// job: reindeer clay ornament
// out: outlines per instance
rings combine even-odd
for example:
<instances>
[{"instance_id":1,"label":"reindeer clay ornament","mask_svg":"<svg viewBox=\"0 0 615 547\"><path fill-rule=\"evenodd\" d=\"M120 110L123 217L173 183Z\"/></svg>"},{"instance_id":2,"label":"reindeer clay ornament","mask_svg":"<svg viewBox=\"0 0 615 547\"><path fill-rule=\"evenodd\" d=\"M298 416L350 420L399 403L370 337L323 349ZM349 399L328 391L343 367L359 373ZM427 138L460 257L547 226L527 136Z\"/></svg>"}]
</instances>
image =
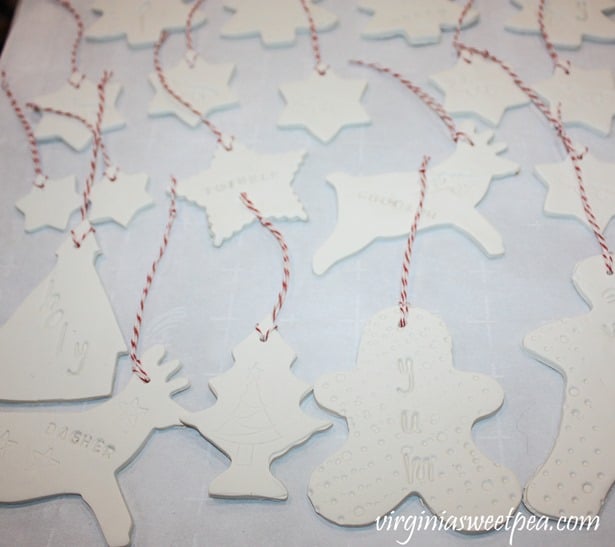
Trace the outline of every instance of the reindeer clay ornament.
<instances>
[{"instance_id":1,"label":"reindeer clay ornament","mask_svg":"<svg viewBox=\"0 0 615 547\"><path fill-rule=\"evenodd\" d=\"M332 424L307 416L300 408L300 403L311 391L311 387L296 378L289 370L296 355L278 333L276 321L286 295L290 275L288 249L281 233L267 221L246 194L242 194L243 203L272 234L280 244L284 259L284 281L270 319L260 325L233 350L234 366L228 371L210 381L210 387L218 399L213 407L181 418L184 424L194 428L231 459L231 467L210 483L209 494L216 497L287 499L288 493L285 486L271 474L270 467L272 461L306 440L317 432L327 429Z\"/></svg>"},{"instance_id":2,"label":"reindeer clay ornament","mask_svg":"<svg viewBox=\"0 0 615 547\"><path fill-rule=\"evenodd\" d=\"M310 477L309 497L316 511L326 519L343 526L368 525L395 508L409 496L418 495L434 514L445 520L451 516L462 517L457 520L458 530L464 531L468 517L481 517L482 526L472 532L484 532L493 527L494 523L515 511L521 498L521 488L512 472L488 459L473 443L471 429L475 422L496 412L503 403L503 392L497 382L483 375L453 369L450 334L442 321L428 311L408 307L407 287L412 248L425 198L427 157L420 170L421 192L404 256L400 305L380 312L368 322L363 332L355 371L330 374L318 380L314 387L314 396L321 406L345 418L348 424L348 438L338 451L322 463Z\"/></svg>"}]
</instances>

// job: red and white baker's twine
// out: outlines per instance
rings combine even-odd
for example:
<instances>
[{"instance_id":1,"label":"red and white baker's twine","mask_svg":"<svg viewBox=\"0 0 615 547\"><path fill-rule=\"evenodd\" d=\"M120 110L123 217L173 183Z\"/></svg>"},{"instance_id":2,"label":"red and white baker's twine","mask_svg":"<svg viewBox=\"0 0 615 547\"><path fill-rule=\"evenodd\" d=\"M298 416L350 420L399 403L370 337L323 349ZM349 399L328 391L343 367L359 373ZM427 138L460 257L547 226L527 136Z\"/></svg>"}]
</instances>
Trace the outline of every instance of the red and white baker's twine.
<instances>
[{"instance_id":1,"label":"red and white baker's twine","mask_svg":"<svg viewBox=\"0 0 615 547\"><path fill-rule=\"evenodd\" d=\"M408 280L411 262L413 247L424 205L427 186L427 176L426 172L427 166L430 160L430 156L424 156L419 170L420 188L420 193L419 200L407 242L402 265L401 288L399 307L401 314L399 325L402 328L406 326L409 307L407 291L408 291Z\"/></svg>"},{"instance_id":2,"label":"red and white baker's twine","mask_svg":"<svg viewBox=\"0 0 615 547\"><path fill-rule=\"evenodd\" d=\"M327 67L323 64L318 33L314 19L307 0L299 0L308 19L310 34L311 45L316 65L315 67L317 72L322 76L326 75Z\"/></svg>"},{"instance_id":3,"label":"red and white baker's twine","mask_svg":"<svg viewBox=\"0 0 615 547\"><path fill-rule=\"evenodd\" d=\"M160 83L167 92L176 100L188 109L194 114L199 117L200 121L215 135L218 143L228 151L232 150L232 137L230 143L225 143L223 133L194 106L175 91L168 82L160 61L160 51L165 42L168 37L168 32L163 31L154 48L154 66Z\"/></svg>"},{"instance_id":4,"label":"red and white baker's twine","mask_svg":"<svg viewBox=\"0 0 615 547\"><path fill-rule=\"evenodd\" d=\"M185 29L186 47L188 52L194 51L193 45L192 34L192 22L195 14L201 6L205 0L197 0L192 6L189 12L187 17Z\"/></svg>"},{"instance_id":5,"label":"red and white baker's twine","mask_svg":"<svg viewBox=\"0 0 615 547\"><path fill-rule=\"evenodd\" d=\"M27 119L23 110L16 98L10 86L6 72L2 69L1 74L1 86L7 97L26 134L30 150L35 175L34 186L42 189L46 185L40 181L48 179L43 173L39 150L35 136L31 125Z\"/></svg>"},{"instance_id":6,"label":"red and white baker's twine","mask_svg":"<svg viewBox=\"0 0 615 547\"><path fill-rule=\"evenodd\" d=\"M420 87L399 73L388 67L375 63L371 63L360 60L351 60L350 63L371 68L379 72L390 75L401 83L413 93L425 104L439 116L448 129L452 139L456 143L461 137L472 146L473 142L467 134L458 130L452 117L446 110L442 104Z\"/></svg>"},{"instance_id":7,"label":"red and white baker's twine","mask_svg":"<svg viewBox=\"0 0 615 547\"><path fill-rule=\"evenodd\" d=\"M453 41L453 45L459 57L462 52L480 56L499 65L511 78L517 87L523 91L554 128L573 164L575 174L584 211L596 239L600 247L606 270L608 275L613 275L615 270L614 261L607 242L601 231L588 198L583 179L581 162L586 151L579 153L576 149L570 136L567 132L561 118L560 105L557 109L557 114L553 114L548 106L532 88L528 86L510 66L486 49L481 49L467 45L460 41L461 28L466 15L473 4L473 0L468 0L459 18ZM465 61L471 62L469 58Z\"/></svg>"},{"instance_id":8,"label":"red and white baker's twine","mask_svg":"<svg viewBox=\"0 0 615 547\"><path fill-rule=\"evenodd\" d=\"M142 366L142 363L137 354L138 345L141 332L145 303L148 296L156 273L160 262L164 255L168 245L173 225L177 214L176 205L176 191L177 181L175 177L171 177L170 193L171 197L167 222L159 249L158 254L152 264L151 268L146 277L145 285L142 291L134 324L132 330L132 334L130 342L130 357L133 363L132 371L146 384L150 381L149 376Z\"/></svg>"},{"instance_id":9,"label":"red and white baker's twine","mask_svg":"<svg viewBox=\"0 0 615 547\"><path fill-rule=\"evenodd\" d=\"M545 0L539 0L538 13L538 21L541 34L546 48L555 68L560 68L567 74L569 74L570 61L562 62L554 46L549 37L544 20L545 10Z\"/></svg>"},{"instance_id":10,"label":"red and white baker's twine","mask_svg":"<svg viewBox=\"0 0 615 547\"><path fill-rule=\"evenodd\" d=\"M61 6L63 6L73 17L77 25L77 35L73 44L70 57L71 71L71 79L68 80L70 84L77 88L80 86L83 76L79 70L78 61L78 52L83 38L84 30L84 26L82 18L76 9L70 1L71 0L58 0ZM78 76L78 81L74 81L72 77Z\"/></svg>"},{"instance_id":11,"label":"red and white baker's twine","mask_svg":"<svg viewBox=\"0 0 615 547\"><path fill-rule=\"evenodd\" d=\"M241 194L241 199L246 208L251 211L263 227L264 227L274 236L278 243L282 252L283 264L283 275L282 286L272 310L272 326L263 333L258 323L255 328L260 335L260 340L263 342L267 341L271 331L278 328L276 322L285 300L287 294L290 278L290 262L288 246L281 232L274 227L270 221L265 218L261 212L250 199L245 192Z\"/></svg>"}]
</instances>

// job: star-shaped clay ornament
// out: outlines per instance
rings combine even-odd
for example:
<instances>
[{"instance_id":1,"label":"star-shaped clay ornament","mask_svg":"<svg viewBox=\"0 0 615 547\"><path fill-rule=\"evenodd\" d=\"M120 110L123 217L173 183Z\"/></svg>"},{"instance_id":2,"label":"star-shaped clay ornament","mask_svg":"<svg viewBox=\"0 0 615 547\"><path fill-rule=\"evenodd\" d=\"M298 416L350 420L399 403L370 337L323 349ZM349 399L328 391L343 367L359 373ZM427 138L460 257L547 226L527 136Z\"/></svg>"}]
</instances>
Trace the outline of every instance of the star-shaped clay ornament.
<instances>
[{"instance_id":1,"label":"star-shaped clay ornament","mask_svg":"<svg viewBox=\"0 0 615 547\"><path fill-rule=\"evenodd\" d=\"M197 54L189 58L188 54L181 59L177 65L166 71L166 77L172 89L204 115L214 111L237 105L238 100L228 85L234 71L234 65L230 63L220 64L210 64ZM174 115L191 127L196 127L200 122L200 118L170 95L163 87L160 82L157 74L152 73L149 79L155 90L156 94L149 105L148 112L151 116Z\"/></svg>"},{"instance_id":2,"label":"star-shaped clay ornament","mask_svg":"<svg viewBox=\"0 0 615 547\"><path fill-rule=\"evenodd\" d=\"M362 33L362 37L379 39L402 36L412 45L422 45L436 43L440 41L442 30L455 30L463 7L448 0L360 0L359 9L372 14L372 18ZM478 11L470 9L463 21L463 28L474 24L479 18Z\"/></svg>"},{"instance_id":3,"label":"star-shaped clay ornament","mask_svg":"<svg viewBox=\"0 0 615 547\"><path fill-rule=\"evenodd\" d=\"M126 37L128 44L133 47L144 47L151 46L158 40L162 30L173 31L185 29L189 13L193 4L179 0L96 0L90 8L102 16L86 30L85 36L91 40L109 40ZM204 23L206 19L202 11L197 11L192 18L192 26L196 27Z\"/></svg>"},{"instance_id":4,"label":"star-shaped clay ornament","mask_svg":"<svg viewBox=\"0 0 615 547\"><path fill-rule=\"evenodd\" d=\"M608 69L586 70L570 65L568 74L560 68L555 69L554 74L548 79L534 85L534 89L549 103L554 111L561 105L561 113L564 123L572 125L580 125L594 130L605 137L610 133L613 115L615 117L615 82L612 72Z\"/></svg>"},{"instance_id":5,"label":"star-shaped clay ornament","mask_svg":"<svg viewBox=\"0 0 615 547\"><path fill-rule=\"evenodd\" d=\"M138 212L153 205L154 200L147 191L149 176L144 173L129 174L116 169L113 177L107 174L94 184L90 195L91 205L89 219L92 224L113 221L126 228Z\"/></svg>"},{"instance_id":6,"label":"star-shaped clay ornament","mask_svg":"<svg viewBox=\"0 0 615 547\"><path fill-rule=\"evenodd\" d=\"M345 79L340 77L329 68L322 75L315 69L306 80L286 83L280 86L280 90L287 104L278 121L278 126L284 128L293 128L300 127L304 128L324 143L331 141L343 127L364 125L372 122L360 102L367 85L365 80Z\"/></svg>"},{"instance_id":7,"label":"star-shaped clay ornament","mask_svg":"<svg viewBox=\"0 0 615 547\"><path fill-rule=\"evenodd\" d=\"M230 10L235 12L231 19L222 27L221 36L231 38L239 38L256 36L260 35L262 43L266 46L287 46L295 43L297 31L304 32L309 32L309 21L299 0L268 0L265 4L260 0L225 0L224 4ZM309 8L315 23L316 31L326 31L336 26L338 19L334 14L314 4L312 0L308 0Z\"/></svg>"},{"instance_id":8,"label":"star-shaped clay ornament","mask_svg":"<svg viewBox=\"0 0 615 547\"><path fill-rule=\"evenodd\" d=\"M580 48L583 39L594 41L611 43L615 42L615 22L606 15L615 11L615 2L611 0L549 0L545 2L544 17L545 26L550 39L556 47L573 49ZM506 22L505 28L510 31L522 33L541 34L538 19L538 9L540 0L511 0L522 9Z\"/></svg>"},{"instance_id":9,"label":"star-shaped clay ornament","mask_svg":"<svg viewBox=\"0 0 615 547\"><path fill-rule=\"evenodd\" d=\"M95 124L98 105L98 94L97 85L87 78L82 78L80 85L76 87L67 82L55 92L34 98L31 102L43 108L50 108L79 115L93 125ZM91 131L78 120L69 118L55 113L43 112L40 120L35 129L35 135L37 139L42 141L60 139L79 152L91 143L92 136ZM101 128L103 132L120 128L126 123L114 106L122 89L121 84L111 83L106 87L105 110Z\"/></svg>"},{"instance_id":10,"label":"star-shaped clay ornament","mask_svg":"<svg viewBox=\"0 0 615 547\"><path fill-rule=\"evenodd\" d=\"M561 163L536 165L535 170L537 176L546 186L548 190L544 208L545 213L549 215L575 217L591 228L584 211L574 168L571 159L567 158ZM591 152L586 152L580 162L585 187L588 199L601 231L605 229L611 219L615 214L615 163L608 163L600 161Z\"/></svg>"},{"instance_id":11,"label":"star-shaped clay ornament","mask_svg":"<svg viewBox=\"0 0 615 547\"><path fill-rule=\"evenodd\" d=\"M494 126L498 125L506 109L525 105L529 103L529 99L514 83L509 75L499 65L477 56L473 56L468 62L461 57L453 68L431 76L429 80L445 94L444 108L453 115L463 115L474 114L486 122Z\"/></svg>"},{"instance_id":12,"label":"star-shaped clay ornament","mask_svg":"<svg viewBox=\"0 0 615 547\"><path fill-rule=\"evenodd\" d=\"M254 216L243 204L240 196L242 192L247 192L253 202L257 204L264 217L291 220L307 220L307 214L291 186L295 174L302 162L305 152L296 151L272 155L259 154L247 148L234 140L232 150L227 150L221 146L217 149L209 169L192 177L178 181L177 195L195 203L205 209L214 245L218 246L255 220Z\"/></svg>"},{"instance_id":13,"label":"star-shaped clay ornament","mask_svg":"<svg viewBox=\"0 0 615 547\"><path fill-rule=\"evenodd\" d=\"M76 179L73 175L59 179L45 179L43 188L32 186L30 192L16 202L16 207L25 215L25 232L31 232L44 227L51 227L62 231L66 229L71 214L81 206L81 198L76 189Z\"/></svg>"},{"instance_id":14,"label":"star-shaped clay ornament","mask_svg":"<svg viewBox=\"0 0 615 547\"><path fill-rule=\"evenodd\" d=\"M558 434L550 455L527 483L524 494L524 502L527 508L535 513L555 518L598 515L615 480L615 426L613 420L615 413L615 370L614 366L615 346L615 275L608 275L603 257L598 255L577 263L572 279L576 289L591 308L588 313L547 323L527 335L523 342L525 349L535 358L563 375L565 383L563 408L552 411L561 417Z\"/></svg>"}]
</instances>

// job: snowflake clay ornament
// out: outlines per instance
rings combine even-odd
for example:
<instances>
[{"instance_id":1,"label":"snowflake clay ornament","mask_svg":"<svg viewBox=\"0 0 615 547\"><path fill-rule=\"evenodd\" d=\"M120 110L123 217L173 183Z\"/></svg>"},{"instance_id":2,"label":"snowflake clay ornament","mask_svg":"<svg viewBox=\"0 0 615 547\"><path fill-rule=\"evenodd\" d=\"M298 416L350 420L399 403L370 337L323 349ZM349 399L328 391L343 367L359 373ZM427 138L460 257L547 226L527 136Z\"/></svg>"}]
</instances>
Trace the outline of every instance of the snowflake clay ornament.
<instances>
[{"instance_id":1,"label":"snowflake clay ornament","mask_svg":"<svg viewBox=\"0 0 615 547\"><path fill-rule=\"evenodd\" d=\"M265 6L261 0L224 0L225 7L235 13L227 23L222 27L221 36L229 38L238 38L259 36L264 46L287 46L295 44L297 32L308 32L310 27L301 4L299 0L268 0ZM312 13L316 30L321 31L329 30L336 26L338 19L333 13L315 4L313 0L309 0L309 8Z\"/></svg>"},{"instance_id":2,"label":"snowflake clay ornament","mask_svg":"<svg viewBox=\"0 0 615 547\"><path fill-rule=\"evenodd\" d=\"M401 36L411 45L425 45L439 42L441 38L441 31L455 30L462 11L462 6L448 0L359 0L359 9L373 15L368 24L361 34L366 38L380 39ZM465 28L479 21L479 13L472 8L467 14L461 28Z\"/></svg>"},{"instance_id":3,"label":"snowflake clay ornament","mask_svg":"<svg viewBox=\"0 0 615 547\"><path fill-rule=\"evenodd\" d=\"M191 3L180 0L96 0L90 8L102 16L86 30L85 35L89 40L109 40L126 37L128 44L133 47L146 47L154 45L162 31L176 31L184 29L192 7ZM202 25L206 20L205 16L200 10L193 15L193 26Z\"/></svg>"},{"instance_id":4,"label":"snowflake clay ornament","mask_svg":"<svg viewBox=\"0 0 615 547\"><path fill-rule=\"evenodd\" d=\"M575 288L592 309L587 314L549 323L528 334L523 341L524 348L534 357L562 374L565 382L564 400L558 436L547 460L529 481L524 491L524 503L532 512L555 518L598 514L615 479L613 464L615 452L613 441L615 430L612 419L615 412L615 370L612 365L615 354L615 275L607 273L603 256L595 256L576 264L573 276Z\"/></svg>"},{"instance_id":5,"label":"snowflake clay ornament","mask_svg":"<svg viewBox=\"0 0 615 547\"><path fill-rule=\"evenodd\" d=\"M580 47L583 39L600 42L615 43L615 22L607 16L615 10L615 2L611 0L549 0L545 3L544 14L545 27L555 46L562 48L576 49ZM514 4L522 9L505 23L505 29L515 32L523 33L540 34L540 27L536 16L538 11L540 0L511 0Z\"/></svg>"},{"instance_id":6,"label":"snowflake clay ornament","mask_svg":"<svg viewBox=\"0 0 615 547\"><path fill-rule=\"evenodd\" d=\"M394 509L409 496L418 495L434 514L444 519L453 516L503 518L515 511L521 499L521 487L511 471L493 462L481 453L473 441L471 429L475 422L496 412L502 405L504 396L501 387L492 379L481 374L458 371L453 368L450 336L443 321L423 309L410 308L405 328L399 326L399 306L380 311L364 328L355 370L328 375L318 380L314 387L314 395L319 405L347 419L349 435L344 445L315 470L310 479L309 497L316 511L326 519L343 526L368 525ZM463 531L467 521L459 518L457 530ZM484 528L472 529L473 533L487 531L489 524L483 524Z\"/></svg>"},{"instance_id":7,"label":"snowflake clay ornament","mask_svg":"<svg viewBox=\"0 0 615 547\"><path fill-rule=\"evenodd\" d=\"M469 236L489 257L504 254L504 248L501 236L491 224L476 208L487 192L492 179L513 175L519 172L519 165L497 155L507 149L503 143L491 143L494 133L489 130L479 133L472 124L464 124L463 131L473 139L474 147L462 140L457 141L455 152L441 164L429 170L430 190L425 199L425 209L419 230L449 225ZM365 177L355 177L342 173L328 175L327 180L336 190L338 202L338 219L333 234L317 251L313 260L313 269L316 274L322 274L338 261L361 250L378 238L408 235L408 213L416 208L419 198L418 173L389 173Z\"/></svg>"},{"instance_id":8,"label":"snowflake clay ornament","mask_svg":"<svg viewBox=\"0 0 615 547\"><path fill-rule=\"evenodd\" d=\"M568 157L560 163L539 165L535 167L536 176L547 186L547 196L545 201L544 210L548 215L573 217L579 220L591 228L585 212L583 206L572 160ZM582 171L588 199L592 204L592 209L599 228L603 232L615 214L615 193L614 189L615 173L615 164L600 161L590 152L586 152L579 161Z\"/></svg>"}]
</instances>

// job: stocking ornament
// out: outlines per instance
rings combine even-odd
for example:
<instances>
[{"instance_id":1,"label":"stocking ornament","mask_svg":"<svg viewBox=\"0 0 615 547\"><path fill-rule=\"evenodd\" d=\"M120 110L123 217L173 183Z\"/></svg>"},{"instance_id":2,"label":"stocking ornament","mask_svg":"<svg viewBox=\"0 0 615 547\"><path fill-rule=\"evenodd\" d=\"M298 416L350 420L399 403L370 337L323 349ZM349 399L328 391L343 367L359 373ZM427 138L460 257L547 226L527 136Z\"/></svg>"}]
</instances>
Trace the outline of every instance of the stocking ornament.
<instances>
[{"instance_id":1,"label":"stocking ornament","mask_svg":"<svg viewBox=\"0 0 615 547\"><path fill-rule=\"evenodd\" d=\"M214 406L203 411L182 417L183 423L194 428L231 459L231 467L210 483L209 494L216 497L287 499L288 493L285 486L270 473L271 462L316 433L330 427L330 423L315 419L303 413L299 405L311 391L311 387L299 380L289 370L296 356L278 332L276 321L285 299L290 275L290 264L287 246L281 233L272 226L244 193L242 199L246 206L280 243L284 259L284 281L270 319L263 322L233 350L234 366L224 374L211 380L210 387L218 399Z\"/></svg>"}]
</instances>

